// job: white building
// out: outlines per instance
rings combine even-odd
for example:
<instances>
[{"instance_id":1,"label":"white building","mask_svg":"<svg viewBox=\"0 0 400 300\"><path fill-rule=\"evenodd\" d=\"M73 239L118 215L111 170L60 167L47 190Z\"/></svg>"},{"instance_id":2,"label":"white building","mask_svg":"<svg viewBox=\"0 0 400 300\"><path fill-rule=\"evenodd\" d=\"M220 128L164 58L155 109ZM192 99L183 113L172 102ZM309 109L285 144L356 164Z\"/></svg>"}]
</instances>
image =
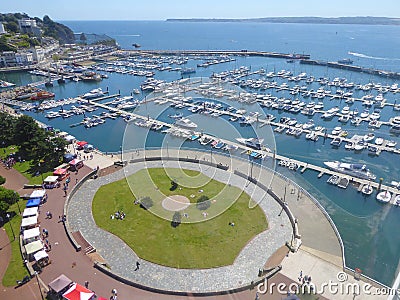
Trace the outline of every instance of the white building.
<instances>
[{"instance_id":1,"label":"white building","mask_svg":"<svg viewBox=\"0 0 400 300\"><path fill-rule=\"evenodd\" d=\"M18 20L18 23L21 33L31 33L37 36L41 35L41 31L39 27L37 26L36 21L37 20L32 19L21 19L23 20Z\"/></svg>"},{"instance_id":2,"label":"white building","mask_svg":"<svg viewBox=\"0 0 400 300\"><path fill-rule=\"evenodd\" d=\"M1 21L0 23L0 35L3 34L7 33L6 32L3 24L2 23Z\"/></svg>"},{"instance_id":3,"label":"white building","mask_svg":"<svg viewBox=\"0 0 400 300\"><path fill-rule=\"evenodd\" d=\"M19 65L29 65L33 63L33 53L29 52L20 52L15 54L16 63Z\"/></svg>"},{"instance_id":4,"label":"white building","mask_svg":"<svg viewBox=\"0 0 400 300\"><path fill-rule=\"evenodd\" d=\"M1 55L1 65L4 67L12 67L16 66L16 59L15 52L11 51L3 51L3 52Z\"/></svg>"},{"instance_id":5,"label":"white building","mask_svg":"<svg viewBox=\"0 0 400 300\"><path fill-rule=\"evenodd\" d=\"M36 63L43 61L45 58L45 52L42 47L36 46L32 49L33 58L34 62L38 62Z\"/></svg>"}]
</instances>

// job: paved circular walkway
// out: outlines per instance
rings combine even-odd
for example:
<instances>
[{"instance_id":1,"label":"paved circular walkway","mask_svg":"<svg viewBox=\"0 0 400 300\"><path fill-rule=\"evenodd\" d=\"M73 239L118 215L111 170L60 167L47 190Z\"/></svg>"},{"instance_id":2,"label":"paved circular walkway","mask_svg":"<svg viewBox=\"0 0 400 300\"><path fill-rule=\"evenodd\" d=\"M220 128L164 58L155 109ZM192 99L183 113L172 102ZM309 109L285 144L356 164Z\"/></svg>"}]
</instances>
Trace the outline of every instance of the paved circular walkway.
<instances>
[{"instance_id":1,"label":"paved circular walkway","mask_svg":"<svg viewBox=\"0 0 400 300\"><path fill-rule=\"evenodd\" d=\"M190 203L189 199L187 197L180 195L173 195L166 198L162 201L162 207L167 210L170 211L180 211L186 209L188 206L189 208Z\"/></svg>"},{"instance_id":2,"label":"paved circular walkway","mask_svg":"<svg viewBox=\"0 0 400 300\"><path fill-rule=\"evenodd\" d=\"M160 167L173 168L177 166L177 161L151 161L135 163L115 173L86 182L71 199L67 212L68 220L72 231L80 231L84 238L92 244L107 262L113 273L139 284L161 290L173 292L189 292L198 293L226 291L246 286L252 281L257 279L258 271L273 253L291 239L292 229L290 222L286 214L282 214L280 205L263 190L231 172L212 167L206 168L197 164L179 161L179 167L199 171L218 181L227 183L240 188L250 195L260 206L265 212L269 226L267 230L253 238L242 250L232 265L209 269L177 269L158 265L141 259L119 238L97 227L91 213L92 200L98 189L103 185L119 180L144 168L151 168ZM135 271L136 260L140 262L140 270Z\"/></svg>"}]
</instances>

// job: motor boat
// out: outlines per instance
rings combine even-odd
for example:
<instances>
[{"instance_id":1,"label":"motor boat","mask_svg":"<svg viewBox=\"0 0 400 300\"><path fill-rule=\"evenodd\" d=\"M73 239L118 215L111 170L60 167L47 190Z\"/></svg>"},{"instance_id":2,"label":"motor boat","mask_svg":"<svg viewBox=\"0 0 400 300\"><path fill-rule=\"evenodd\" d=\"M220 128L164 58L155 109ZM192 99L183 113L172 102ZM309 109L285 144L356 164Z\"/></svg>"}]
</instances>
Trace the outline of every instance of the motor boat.
<instances>
[{"instance_id":1,"label":"motor boat","mask_svg":"<svg viewBox=\"0 0 400 300\"><path fill-rule=\"evenodd\" d=\"M190 120L191 119L185 118L179 118L181 119L177 119L175 123L174 122L175 125L180 127L192 129L197 128L198 125Z\"/></svg>"},{"instance_id":2,"label":"motor boat","mask_svg":"<svg viewBox=\"0 0 400 300\"><path fill-rule=\"evenodd\" d=\"M246 146L254 149L261 150L263 139L253 138L237 138L236 140L240 143Z\"/></svg>"},{"instance_id":3,"label":"motor boat","mask_svg":"<svg viewBox=\"0 0 400 300\"><path fill-rule=\"evenodd\" d=\"M366 184L362 187L361 192L365 195L371 195L373 192L373 188L370 184Z\"/></svg>"},{"instance_id":4,"label":"motor boat","mask_svg":"<svg viewBox=\"0 0 400 300\"><path fill-rule=\"evenodd\" d=\"M100 97L104 95L104 93L101 88L97 88L99 89L94 89L89 92L84 94L82 98L87 99L92 99Z\"/></svg>"},{"instance_id":5,"label":"motor boat","mask_svg":"<svg viewBox=\"0 0 400 300\"><path fill-rule=\"evenodd\" d=\"M390 192L388 191L381 191L381 192L377 194L376 198L379 202L386 203L390 202L392 196Z\"/></svg>"},{"instance_id":6,"label":"motor boat","mask_svg":"<svg viewBox=\"0 0 400 300\"><path fill-rule=\"evenodd\" d=\"M345 163L337 161L327 161L329 162L324 162L324 163L328 168L337 172L364 179L373 180L376 178L376 175L372 174L365 164L357 164Z\"/></svg>"}]
</instances>

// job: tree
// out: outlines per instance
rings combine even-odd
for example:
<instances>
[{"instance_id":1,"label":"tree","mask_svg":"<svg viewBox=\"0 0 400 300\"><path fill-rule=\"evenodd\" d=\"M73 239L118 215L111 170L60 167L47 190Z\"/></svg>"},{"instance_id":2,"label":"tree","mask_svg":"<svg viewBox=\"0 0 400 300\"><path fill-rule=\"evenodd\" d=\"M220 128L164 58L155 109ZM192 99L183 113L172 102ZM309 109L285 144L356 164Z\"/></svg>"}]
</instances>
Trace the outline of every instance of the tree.
<instances>
[{"instance_id":1,"label":"tree","mask_svg":"<svg viewBox=\"0 0 400 300\"><path fill-rule=\"evenodd\" d=\"M208 209L211 205L211 204L208 197L204 195L203 195L198 198L196 206L199 210L204 210Z\"/></svg>"},{"instance_id":2,"label":"tree","mask_svg":"<svg viewBox=\"0 0 400 300\"><path fill-rule=\"evenodd\" d=\"M172 223L171 221L171 226L175 228L181 224L181 213L178 211L176 211L173 216Z\"/></svg>"},{"instance_id":3,"label":"tree","mask_svg":"<svg viewBox=\"0 0 400 300\"><path fill-rule=\"evenodd\" d=\"M17 23L14 21L10 21L5 24L5 28L7 32L11 32L15 33L19 32L19 28Z\"/></svg>"},{"instance_id":4,"label":"tree","mask_svg":"<svg viewBox=\"0 0 400 300\"><path fill-rule=\"evenodd\" d=\"M16 122L16 118L6 113L0 112L0 138L1 142L0 147L8 146L13 143L15 127Z\"/></svg>"},{"instance_id":5,"label":"tree","mask_svg":"<svg viewBox=\"0 0 400 300\"><path fill-rule=\"evenodd\" d=\"M5 178L1 176L0 177L0 185L2 185L6 182L6 178Z\"/></svg>"},{"instance_id":6,"label":"tree","mask_svg":"<svg viewBox=\"0 0 400 300\"><path fill-rule=\"evenodd\" d=\"M143 209L147 210L149 209L154 205L153 200L149 197L145 197L140 200L140 205Z\"/></svg>"},{"instance_id":7,"label":"tree","mask_svg":"<svg viewBox=\"0 0 400 300\"><path fill-rule=\"evenodd\" d=\"M11 205L15 203L19 200L19 194L16 192L12 190L7 189L3 187L0 187L0 213L3 214L7 211L10 206Z\"/></svg>"}]
</instances>

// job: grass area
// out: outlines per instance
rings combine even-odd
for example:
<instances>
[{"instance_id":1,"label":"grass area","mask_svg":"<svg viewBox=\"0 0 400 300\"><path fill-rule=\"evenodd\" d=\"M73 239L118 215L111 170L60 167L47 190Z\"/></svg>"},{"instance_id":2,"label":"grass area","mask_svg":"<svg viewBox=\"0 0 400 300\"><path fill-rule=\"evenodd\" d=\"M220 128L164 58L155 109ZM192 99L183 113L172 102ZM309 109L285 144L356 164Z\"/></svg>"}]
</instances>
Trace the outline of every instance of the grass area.
<instances>
[{"instance_id":1,"label":"grass area","mask_svg":"<svg viewBox=\"0 0 400 300\"><path fill-rule=\"evenodd\" d=\"M17 162L13 167L15 169L19 172L26 178L29 180L29 184L42 184L43 180L41 179L47 178L45 177L50 176L54 173L52 171L46 172L41 175L37 175L32 172L32 165L31 161L25 161L21 162ZM10 146L6 148L1 148L0 155L3 158L7 157L9 154L17 152L17 147L15 146Z\"/></svg>"},{"instance_id":2,"label":"grass area","mask_svg":"<svg viewBox=\"0 0 400 300\"><path fill-rule=\"evenodd\" d=\"M210 268L232 264L243 247L256 235L267 229L268 225L264 212L257 205L254 209L249 208L250 197L238 188L225 185L198 172L188 170L184 173L178 169L148 169L139 171L128 178L128 182L125 179L102 186L95 195L92 206L94 219L98 226L116 235L125 241L141 258L163 265L181 268ZM153 199L155 212L159 212L162 208L161 203L166 195L185 195L191 200L195 201L199 195L206 195L214 200L207 212L215 217L195 223L183 223L175 228L171 226L171 221L162 218L134 204L134 197L127 182L131 183L133 190L137 189L140 196L149 196ZM195 213L201 220L202 212L194 206L183 211L190 216L187 220L182 216L182 221L190 221L196 218ZM111 219L110 215L121 209L127 215L124 220ZM171 186L171 177L179 183L179 188L173 191L168 190ZM197 187L184 187L189 182ZM229 222L234 222L236 226L229 226ZM235 199L228 198L235 194ZM190 178L184 174L191 174ZM189 197L196 194L194 198Z\"/></svg>"},{"instance_id":3,"label":"grass area","mask_svg":"<svg viewBox=\"0 0 400 300\"><path fill-rule=\"evenodd\" d=\"M9 238L11 244L12 250L12 256L2 281L3 286L7 287L16 285L16 281L21 279L28 274L26 267L24 266L22 256L20 251L19 242L19 231L22 217L19 213L17 203L15 203L9 208L8 212L11 214L16 214L11 219L9 223L4 224L3 229L5 229ZM10 223L15 234L15 240L13 240L13 235L10 227ZM4 245L2 242L2 246Z\"/></svg>"}]
</instances>

